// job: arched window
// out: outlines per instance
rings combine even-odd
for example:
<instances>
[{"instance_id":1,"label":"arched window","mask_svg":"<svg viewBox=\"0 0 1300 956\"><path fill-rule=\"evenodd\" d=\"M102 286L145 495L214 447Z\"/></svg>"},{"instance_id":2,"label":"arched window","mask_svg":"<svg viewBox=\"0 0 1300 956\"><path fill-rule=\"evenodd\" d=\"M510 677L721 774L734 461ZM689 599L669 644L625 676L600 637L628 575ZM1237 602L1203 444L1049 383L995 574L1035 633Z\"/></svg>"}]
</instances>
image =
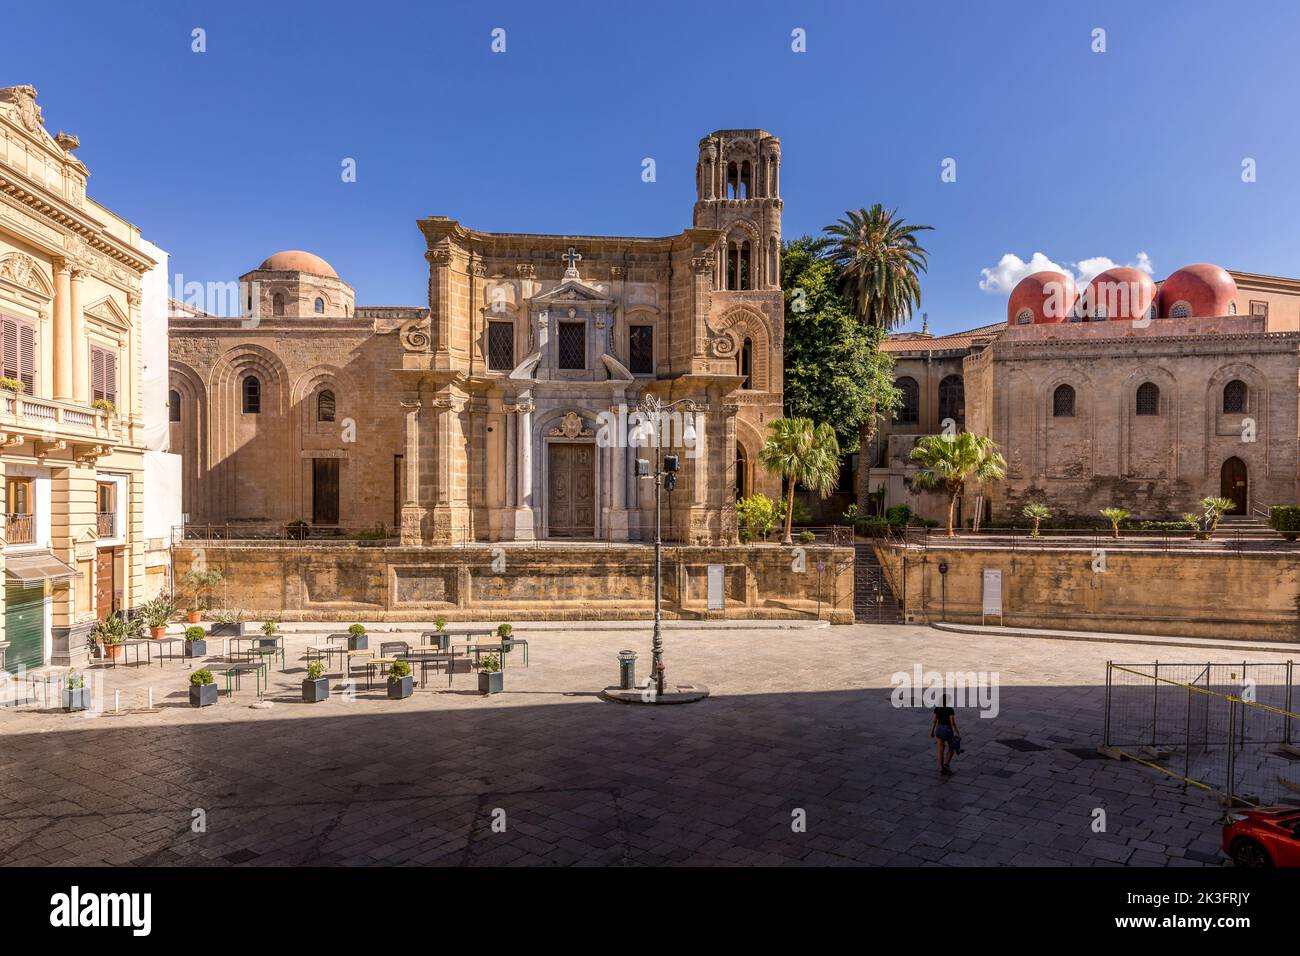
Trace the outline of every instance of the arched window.
<instances>
[{"instance_id":1,"label":"arched window","mask_svg":"<svg viewBox=\"0 0 1300 956\"><path fill-rule=\"evenodd\" d=\"M314 303L314 311L318 314L323 314L325 310L325 307L323 298L317 297Z\"/></svg>"},{"instance_id":2,"label":"arched window","mask_svg":"<svg viewBox=\"0 0 1300 956\"><path fill-rule=\"evenodd\" d=\"M738 374L744 376L744 381L740 387L747 390L753 388L753 344L751 338L745 337L738 359Z\"/></svg>"},{"instance_id":3,"label":"arched window","mask_svg":"<svg viewBox=\"0 0 1300 956\"><path fill-rule=\"evenodd\" d=\"M748 460L744 449L738 441L736 445L735 472L735 499L739 500L747 495Z\"/></svg>"},{"instance_id":4,"label":"arched window","mask_svg":"<svg viewBox=\"0 0 1300 956\"><path fill-rule=\"evenodd\" d=\"M1247 406L1247 388L1244 382L1237 380L1232 380L1224 386L1222 407L1224 413L1245 413Z\"/></svg>"},{"instance_id":5,"label":"arched window","mask_svg":"<svg viewBox=\"0 0 1300 956\"><path fill-rule=\"evenodd\" d=\"M1016 324L1033 324L1034 312L1029 309L1021 309L1016 316Z\"/></svg>"},{"instance_id":6,"label":"arched window","mask_svg":"<svg viewBox=\"0 0 1300 956\"><path fill-rule=\"evenodd\" d=\"M176 423L181 422L181 398L179 392L173 389L168 392L168 408L169 422Z\"/></svg>"},{"instance_id":7,"label":"arched window","mask_svg":"<svg viewBox=\"0 0 1300 956\"><path fill-rule=\"evenodd\" d=\"M1188 302L1180 300L1173 305L1170 311L1170 318L1186 318L1192 315L1191 305Z\"/></svg>"},{"instance_id":8,"label":"arched window","mask_svg":"<svg viewBox=\"0 0 1300 956\"><path fill-rule=\"evenodd\" d=\"M958 375L948 375L939 382L939 415L941 429L947 420L951 419L960 430L964 425L964 386L962 377Z\"/></svg>"},{"instance_id":9,"label":"arched window","mask_svg":"<svg viewBox=\"0 0 1300 956\"><path fill-rule=\"evenodd\" d=\"M317 400L317 422L335 422L336 406L334 393L328 389L323 389L318 393Z\"/></svg>"},{"instance_id":10,"label":"arched window","mask_svg":"<svg viewBox=\"0 0 1300 956\"><path fill-rule=\"evenodd\" d=\"M242 389L242 406L244 414L260 414L261 386L260 381L256 376L250 375L243 378Z\"/></svg>"},{"instance_id":11,"label":"arched window","mask_svg":"<svg viewBox=\"0 0 1300 956\"><path fill-rule=\"evenodd\" d=\"M753 193L752 188L752 167L749 160L744 160L740 167L738 196L735 198L742 199L750 199Z\"/></svg>"},{"instance_id":12,"label":"arched window","mask_svg":"<svg viewBox=\"0 0 1300 956\"><path fill-rule=\"evenodd\" d=\"M1075 391L1070 385L1062 384L1055 389L1053 397L1053 417L1075 417Z\"/></svg>"},{"instance_id":13,"label":"arched window","mask_svg":"<svg viewBox=\"0 0 1300 956\"><path fill-rule=\"evenodd\" d=\"M284 316L284 299L282 293L276 293L273 297L273 315L278 316Z\"/></svg>"},{"instance_id":14,"label":"arched window","mask_svg":"<svg viewBox=\"0 0 1300 956\"><path fill-rule=\"evenodd\" d=\"M919 423L919 386L915 379L905 376L896 380L895 384L901 394L901 404L895 416L895 424L912 425Z\"/></svg>"},{"instance_id":15,"label":"arched window","mask_svg":"<svg viewBox=\"0 0 1300 956\"><path fill-rule=\"evenodd\" d=\"M735 162L730 162L727 167L726 198L731 199L738 199L739 183L740 178L739 169Z\"/></svg>"},{"instance_id":16,"label":"arched window","mask_svg":"<svg viewBox=\"0 0 1300 956\"><path fill-rule=\"evenodd\" d=\"M1147 382L1139 386L1136 393L1135 412L1137 416L1155 416L1159 414L1159 387L1153 383Z\"/></svg>"}]
</instances>

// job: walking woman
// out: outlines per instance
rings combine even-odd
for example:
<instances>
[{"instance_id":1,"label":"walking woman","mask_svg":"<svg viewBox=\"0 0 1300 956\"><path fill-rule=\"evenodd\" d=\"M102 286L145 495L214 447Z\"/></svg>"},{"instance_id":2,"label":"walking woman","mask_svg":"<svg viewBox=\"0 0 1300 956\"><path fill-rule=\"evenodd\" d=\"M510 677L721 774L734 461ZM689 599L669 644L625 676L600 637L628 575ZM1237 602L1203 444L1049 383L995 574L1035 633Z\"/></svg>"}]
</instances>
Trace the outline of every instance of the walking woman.
<instances>
[{"instance_id":1,"label":"walking woman","mask_svg":"<svg viewBox=\"0 0 1300 956\"><path fill-rule=\"evenodd\" d=\"M937 754L941 775L952 775L950 764L953 756L958 750L960 738L954 710L949 705L948 695L944 693L941 706L934 707L930 736L937 741Z\"/></svg>"}]
</instances>

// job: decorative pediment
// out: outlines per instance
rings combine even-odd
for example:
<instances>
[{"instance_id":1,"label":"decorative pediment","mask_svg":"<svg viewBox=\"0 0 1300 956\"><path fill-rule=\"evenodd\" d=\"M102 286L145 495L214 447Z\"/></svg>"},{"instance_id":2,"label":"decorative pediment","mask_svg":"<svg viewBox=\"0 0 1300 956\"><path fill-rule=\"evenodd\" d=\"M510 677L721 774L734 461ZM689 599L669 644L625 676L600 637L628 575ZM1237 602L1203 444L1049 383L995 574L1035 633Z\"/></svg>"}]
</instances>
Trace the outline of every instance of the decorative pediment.
<instances>
[{"instance_id":1,"label":"decorative pediment","mask_svg":"<svg viewBox=\"0 0 1300 956\"><path fill-rule=\"evenodd\" d=\"M130 327L130 318L111 296L107 296L84 308L85 313L121 331L128 331Z\"/></svg>"},{"instance_id":2,"label":"decorative pediment","mask_svg":"<svg viewBox=\"0 0 1300 956\"><path fill-rule=\"evenodd\" d=\"M32 257L20 252L12 252L0 258L0 280L4 280L24 289L45 297L53 297L53 291L50 281L45 277L43 266Z\"/></svg>"},{"instance_id":3,"label":"decorative pediment","mask_svg":"<svg viewBox=\"0 0 1300 956\"><path fill-rule=\"evenodd\" d=\"M553 289L532 297L530 301L535 306L583 304L581 305L612 305L613 301L601 290L576 279L566 279Z\"/></svg>"}]
</instances>

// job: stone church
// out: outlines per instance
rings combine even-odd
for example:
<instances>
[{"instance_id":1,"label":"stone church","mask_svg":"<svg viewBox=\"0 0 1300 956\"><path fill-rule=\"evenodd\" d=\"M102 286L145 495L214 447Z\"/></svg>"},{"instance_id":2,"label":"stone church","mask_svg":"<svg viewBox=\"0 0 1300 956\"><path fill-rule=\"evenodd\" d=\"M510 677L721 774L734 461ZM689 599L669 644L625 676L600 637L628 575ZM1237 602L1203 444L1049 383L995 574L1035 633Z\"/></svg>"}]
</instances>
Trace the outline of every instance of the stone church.
<instances>
[{"instance_id":1,"label":"stone church","mask_svg":"<svg viewBox=\"0 0 1300 956\"><path fill-rule=\"evenodd\" d=\"M325 260L301 250L276 253L241 278L246 315L221 318L175 303L170 323L172 447L184 456L183 506L191 525L229 525L229 533L264 532L299 521L342 532L379 529L409 545L548 538L644 541L653 537L654 485L636 476L635 459L678 454L682 468L676 489L664 497L664 540L724 545L736 541L735 499L756 490L776 495L780 483L756 464L768 422L781 415L783 308L780 274L780 140L762 130L722 130L700 140L692 225L675 236L640 238L482 232L440 215L418 221L428 266L428 305L401 307L356 306L354 291ZM685 423L650 430L634 412L647 397L684 414Z\"/></svg>"},{"instance_id":2,"label":"stone church","mask_svg":"<svg viewBox=\"0 0 1300 956\"><path fill-rule=\"evenodd\" d=\"M943 519L945 507L936 494L912 492L907 482L916 467L908 458L919 436L961 428L994 438L1008 463L1006 479L983 488L970 486L960 504L960 518L968 526L982 493L985 518L1023 523L1020 512L1029 501L1046 503L1056 517L1082 516L1099 522L1099 509L1117 505L1144 519L1176 519L1199 508L1201 498L1218 495L1234 502L1231 514L1262 517L1273 504L1297 504L1297 470L1300 460L1300 280L1224 270L1206 262L1180 268L1159 282L1133 268L1119 267L1100 273L1081 291L1064 272L1042 272L1024 278L1008 297L1006 322L939 337L924 332L889 336L882 347L892 355L903 404L893 421L885 424L859 470L859 485L874 508L906 503L925 517Z\"/></svg>"}]
</instances>

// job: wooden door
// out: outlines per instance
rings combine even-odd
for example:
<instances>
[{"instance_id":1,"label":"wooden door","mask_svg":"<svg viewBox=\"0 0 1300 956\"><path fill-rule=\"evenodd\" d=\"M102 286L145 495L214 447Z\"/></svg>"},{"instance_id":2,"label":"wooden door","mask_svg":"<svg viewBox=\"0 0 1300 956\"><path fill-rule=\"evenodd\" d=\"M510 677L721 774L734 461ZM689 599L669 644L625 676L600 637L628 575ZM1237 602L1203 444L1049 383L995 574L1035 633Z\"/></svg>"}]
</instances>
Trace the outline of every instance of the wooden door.
<instances>
[{"instance_id":1,"label":"wooden door","mask_svg":"<svg viewBox=\"0 0 1300 956\"><path fill-rule=\"evenodd\" d=\"M1225 514L1243 515L1247 513L1248 495L1248 482L1246 465L1240 458L1232 457L1224 462L1221 471L1221 497L1231 499L1234 503L1234 507Z\"/></svg>"},{"instance_id":2,"label":"wooden door","mask_svg":"<svg viewBox=\"0 0 1300 956\"><path fill-rule=\"evenodd\" d=\"M114 552L110 550L101 550L97 552L95 576L96 583L95 598L96 615L99 620L105 620L115 609L114 604L115 582L115 567Z\"/></svg>"},{"instance_id":3,"label":"wooden door","mask_svg":"<svg viewBox=\"0 0 1300 956\"><path fill-rule=\"evenodd\" d=\"M313 510L312 525L328 525L337 524L339 520L339 459L313 459Z\"/></svg>"},{"instance_id":4,"label":"wooden door","mask_svg":"<svg viewBox=\"0 0 1300 956\"><path fill-rule=\"evenodd\" d=\"M594 535L595 497L594 446L590 444L552 444L549 449L548 470L548 529L550 537L590 537Z\"/></svg>"}]
</instances>

